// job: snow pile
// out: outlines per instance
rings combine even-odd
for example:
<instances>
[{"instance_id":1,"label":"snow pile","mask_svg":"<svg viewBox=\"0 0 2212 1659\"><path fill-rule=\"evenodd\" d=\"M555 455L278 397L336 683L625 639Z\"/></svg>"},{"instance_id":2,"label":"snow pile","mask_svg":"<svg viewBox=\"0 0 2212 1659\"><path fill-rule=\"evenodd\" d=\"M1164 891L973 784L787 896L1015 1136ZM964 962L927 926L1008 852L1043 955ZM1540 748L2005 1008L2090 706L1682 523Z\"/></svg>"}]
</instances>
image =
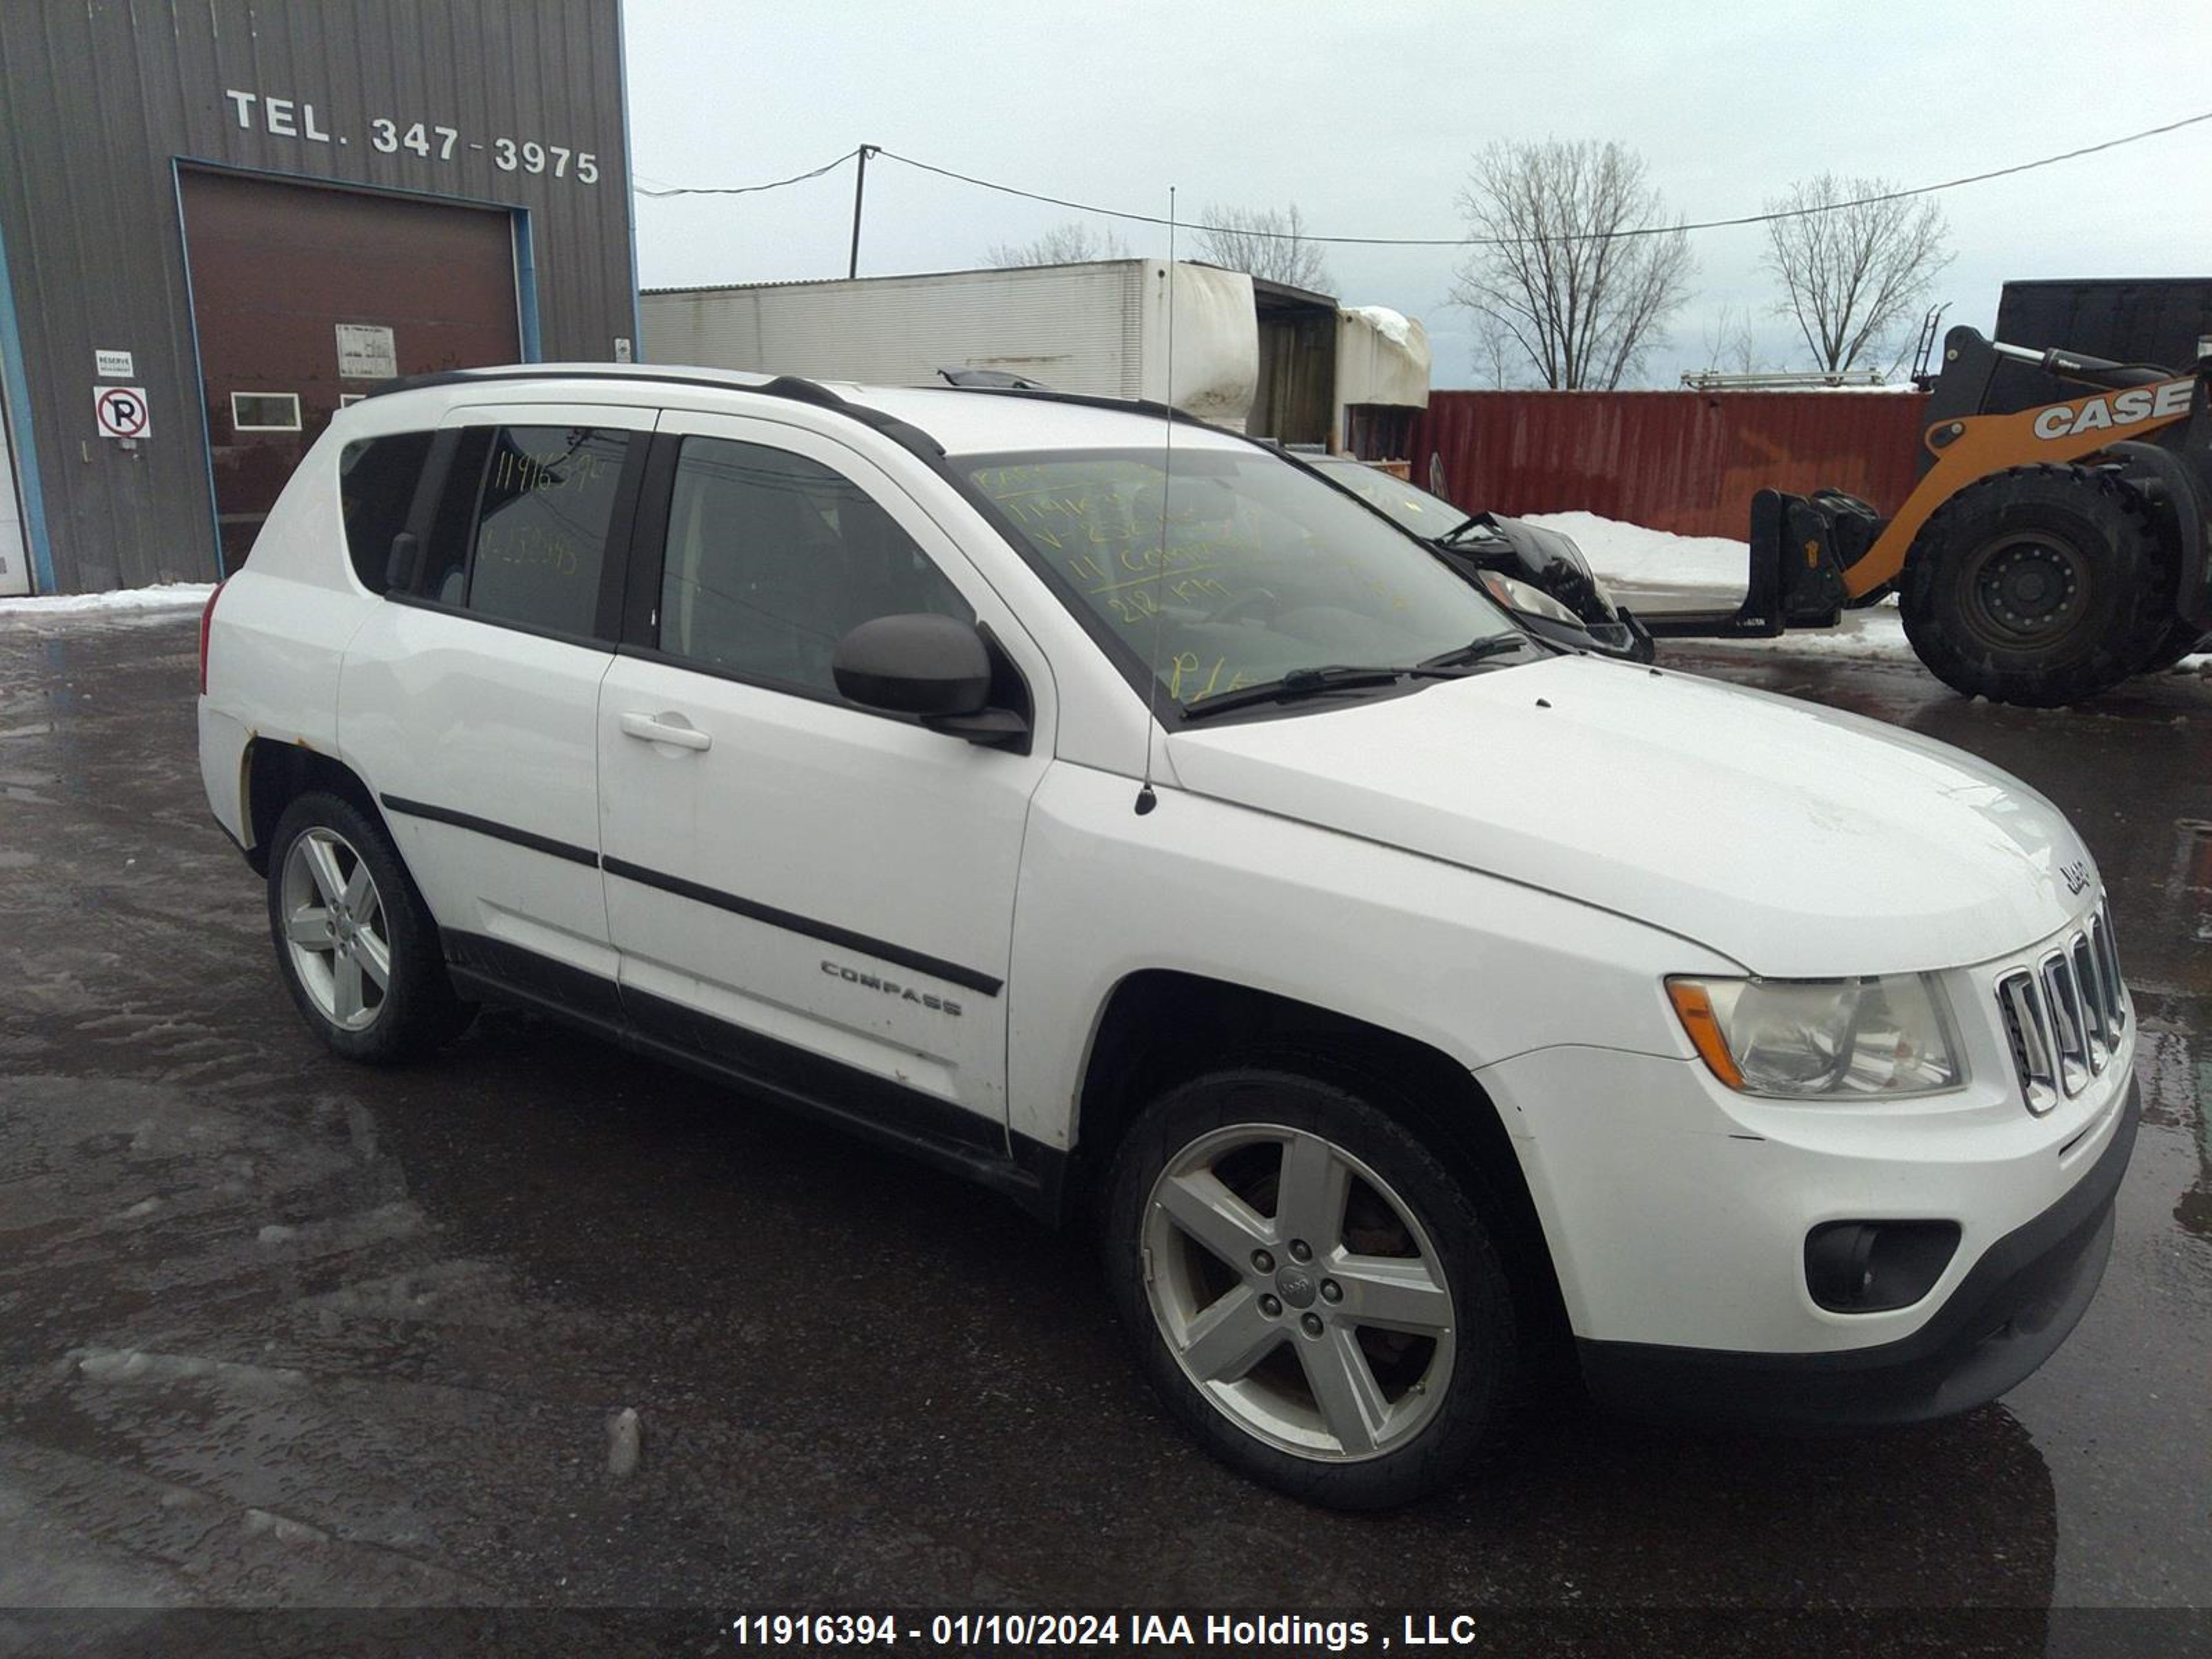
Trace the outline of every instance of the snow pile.
<instances>
[{"instance_id":1,"label":"snow pile","mask_svg":"<svg viewBox=\"0 0 2212 1659\"><path fill-rule=\"evenodd\" d=\"M1526 521L1566 535L1575 541L1610 586L1633 592L1662 590L1679 608L1688 608L1692 599L1708 605L1742 597L1748 574L1747 544L1724 538L1686 537L1608 519L1583 511L1521 515Z\"/></svg>"},{"instance_id":2,"label":"snow pile","mask_svg":"<svg viewBox=\"0 0 2212 1659\"><path fill-rule=\"evenodd\" d=\"M41 618L90 615L103 616L204 606L214 589L214 584L169 583L139 588L89 594L0 599L0 617Z\"/></svg>"}]
</instances>

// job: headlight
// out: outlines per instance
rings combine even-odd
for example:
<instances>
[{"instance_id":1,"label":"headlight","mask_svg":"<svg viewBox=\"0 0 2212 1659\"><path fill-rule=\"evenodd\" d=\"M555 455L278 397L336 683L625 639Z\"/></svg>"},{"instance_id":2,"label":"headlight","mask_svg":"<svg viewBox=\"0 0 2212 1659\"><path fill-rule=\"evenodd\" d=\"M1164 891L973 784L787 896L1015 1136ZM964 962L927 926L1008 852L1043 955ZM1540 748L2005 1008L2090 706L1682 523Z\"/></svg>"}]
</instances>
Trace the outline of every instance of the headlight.
<instances>
[{"instance_id":1,"label":"headlight","mask_svg":"<svg viewBox=\"0 0 2212 1659\"><path fill-rule=\"evenodd\" d=\"M1581 618L1569 608L1529 584L1492 570L1480 571L1480 579L1492 598L1510 610L1550 618L1579 627L1584 626Z\"/></svg>"},{"instance_id":2,"label":"headlight","mask_svg":"<svg viewBox=\"0 0 2212 1659\"><path fill-rule=\"evenodd\" d=\"M1957 1087L1965 1075L1942 987L1931 975L1905 975L1832 981L1669 978L1666 985L1674 1006L1702 1058L1723 1083L1747 1094L1785 1098L1827 1098L1917 1095Z\"/></svg>"}]
</instances>

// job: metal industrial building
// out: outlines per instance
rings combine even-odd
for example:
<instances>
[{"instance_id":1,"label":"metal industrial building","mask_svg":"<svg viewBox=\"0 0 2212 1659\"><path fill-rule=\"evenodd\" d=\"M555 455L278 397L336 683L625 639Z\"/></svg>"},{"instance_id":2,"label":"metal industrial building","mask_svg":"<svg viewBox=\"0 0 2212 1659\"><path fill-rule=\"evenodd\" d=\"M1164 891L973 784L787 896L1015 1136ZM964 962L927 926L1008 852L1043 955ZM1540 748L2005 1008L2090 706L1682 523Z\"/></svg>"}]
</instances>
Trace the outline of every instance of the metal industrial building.
<instances>
[{"instance_id":1,"label":"metal industrial building","mask_svg":"<svg viewBox=\"0 0 2212 1659\"><path fill-rule=\"evenodd\" d=\"M6 0L0 15L0 592L70 592L216 578L242 559L278 488L337 408L392 377L494 362L627 358L637 333L620 0Z\"/></svg>"}]
</instances>

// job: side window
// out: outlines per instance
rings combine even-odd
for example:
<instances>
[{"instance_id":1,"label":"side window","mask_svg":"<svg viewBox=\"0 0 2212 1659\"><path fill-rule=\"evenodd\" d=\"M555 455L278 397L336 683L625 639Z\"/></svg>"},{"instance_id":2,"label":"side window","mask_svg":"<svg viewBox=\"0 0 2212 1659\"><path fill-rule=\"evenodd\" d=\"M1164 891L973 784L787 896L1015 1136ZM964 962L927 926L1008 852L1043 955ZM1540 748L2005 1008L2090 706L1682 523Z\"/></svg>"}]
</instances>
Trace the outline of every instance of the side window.
<instances>
[{"instance_id":1,"label":"side window","mask_svg":"<svg viewBox=\"0 0 2212 1659\"><path fill-rule=\"evenodd\" d=\"M596 629L606 546L629 439L625 433L599 428L502 428L492 437L483 474L463 603L474 614L566 634L589 637ZM451 601L451 592L432 588L431 594Z\"/></svg>"},{"instance_id":2,"label":"side window","mask_svg":"<svg viewBox=\"0 0 2212 1659\"><path fill-rule=\"evenodd\" d=\"M404 529L424 462L431 447L432 434L414 432L348 443L341 453L338 464L342 517L349 555L359 580L374 592L386 591L392 539Z\"/></svg>"},{"instance_id":3,"label":"side window","mask_svg":"<svg viewBox=\"0 0 2212 1659\"><path fill-rule=\"evenodd\" d=\"M830 659L838 640L860 623L886 615L929 611L973 621L975 613L922 550L870 496L842 475L811 459L776 449L727 440L684 438L672 495L659 617L659 647L684 660L834 697Z\"/></svg>"}]
</instances>

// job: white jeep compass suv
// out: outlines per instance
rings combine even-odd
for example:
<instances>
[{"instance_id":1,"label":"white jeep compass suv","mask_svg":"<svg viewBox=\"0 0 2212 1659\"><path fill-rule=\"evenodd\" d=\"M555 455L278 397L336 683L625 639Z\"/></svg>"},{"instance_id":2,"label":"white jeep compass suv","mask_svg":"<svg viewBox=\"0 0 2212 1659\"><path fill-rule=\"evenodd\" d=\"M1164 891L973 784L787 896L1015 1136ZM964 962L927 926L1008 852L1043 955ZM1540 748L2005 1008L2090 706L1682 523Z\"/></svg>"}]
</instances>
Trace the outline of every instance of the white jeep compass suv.
<instances>
[{"instance_id":1,"label":"white jeep compass suv","mask_svg":"<svg viewBox=\"0 0 2212 1659\"><path fill-rule=\"evenodd\" d=\"M379 1062L424 1054L497 998L738 1085L731 1109L799 1108L964 1174L1046 1218L1094 1222L1139 1358L1174 1413L1213 1451L1256 1478L1322 1504L1400 1503L1449 1478L1486 1437L1533 1346L1565 1337L1592 1393L1619 1407L1787 1425L1897 1423L1964 1409L2014 1386L2060 1344L2096 1290L2135 1129L2134 1028L2093 862L2048 801L1968 756L1861 719L1539 643L1392 521L1291 456L1141 405L964 388L881 390L687 370L546 365L415 381L338 413L204 619L199 746L213 811L266 880L277 962L305 1020L340 1055Z\"/></svg>"}]
</instances>

